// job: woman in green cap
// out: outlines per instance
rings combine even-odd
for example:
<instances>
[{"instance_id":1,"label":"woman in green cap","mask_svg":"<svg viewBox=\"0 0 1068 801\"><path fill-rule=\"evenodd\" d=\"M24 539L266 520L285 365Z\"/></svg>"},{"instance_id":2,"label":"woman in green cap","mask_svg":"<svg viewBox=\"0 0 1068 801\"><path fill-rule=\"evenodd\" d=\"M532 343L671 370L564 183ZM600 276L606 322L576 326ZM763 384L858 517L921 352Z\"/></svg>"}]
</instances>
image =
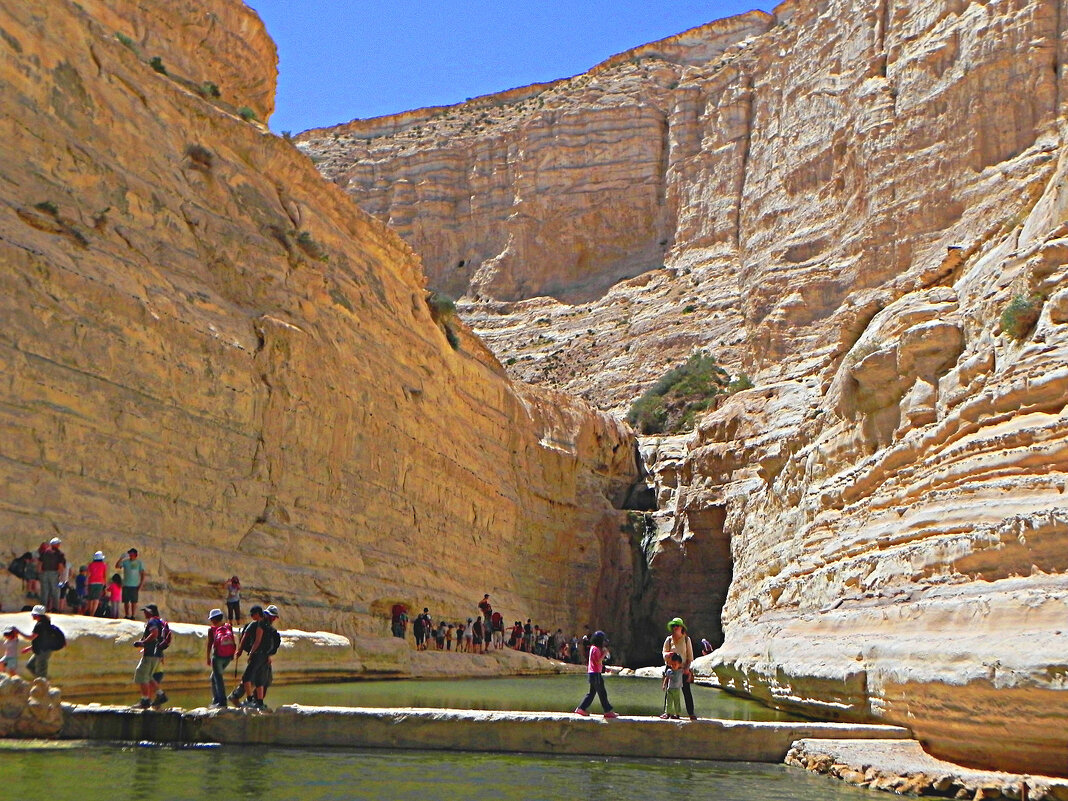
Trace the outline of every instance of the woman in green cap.
<instances>
[{"instance_id":1,"label":"woman in green cap","mask_svg":"<svg viewBox=\"0 0 1068 801\"><path fill-rule=\"evenodd\" d=\"M685 677L682 687L682 693L687 712L691 721L697 720L695 713L691 687L693 676L691 666L694 656L691 640L688 636L684 621L678 616L668 622L667 626L669 633L662 648L665 664L667 664L669 654L676 653L682 658L682 667Z\"/></svg>"}]
</instances>

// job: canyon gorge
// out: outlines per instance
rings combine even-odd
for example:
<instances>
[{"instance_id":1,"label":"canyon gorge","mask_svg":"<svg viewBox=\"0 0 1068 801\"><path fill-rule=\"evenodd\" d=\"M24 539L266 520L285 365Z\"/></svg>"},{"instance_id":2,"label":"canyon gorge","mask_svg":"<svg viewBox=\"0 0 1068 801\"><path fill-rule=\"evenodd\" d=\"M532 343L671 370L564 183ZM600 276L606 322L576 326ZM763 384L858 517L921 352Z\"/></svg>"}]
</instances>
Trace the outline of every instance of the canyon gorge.
<instances>
[{"instance_id":1,"label":"canyon gorge","mask_svg":"<svg viewBox=\"0 0 1068 801\"><path fill-rule=\"evenodd\" d=\"M404 237L421 256L430 286L456 298L460 314L518 380L565 390L617 415L666 371L701 349L754 387L718 399L690 433L642 440L643 461L656 501L645 522L635 604L638 640L654 651L663 618L682 612L695 632L722 632L722 647L702 664L722 684L784 706L842 719L872 719L909 725L933 753L968 764L1066 774L1064 659L1068 582L1065 572L1068 368L1068 234L1064 91L1065 3L1033 0L859 3L823 0L723 20L621 54L578 76L433 108L304 132L297 142L329 179Z\"/></svg>"},{"instance_id":2,"label":"canyon gorge","mask_svg":"<svg viewBox=\"0 0 1068 801\"><path fill-rule=\"evenodd\" d=\"M608 629L628 659L656 661L664 622L677 613L720 647L698 667L722 686L823 718L905 724L937 756L969 765L1066 776L1068 425L1068 148L1063 76L1068 0L799 1L713 23L619 54L581 75L438 107L281 137L269 132L277 55L261 21L239 0L161 4L110 0L34 0L0 8L0 256L0 365L0 538L13 551L59 535L70 552L142 550L153 594L175 619L200 620L232 572L246 579L250 595L284 605L287 626L329 630L368 643L385 636L393 603L460 618L488 591L506 617ZM688 433L638 439L620 418L642 391L698 350L752 385L717 397ZM11 577L1 588L5 609L19 600Z\"/></svg>"}]
</instances>

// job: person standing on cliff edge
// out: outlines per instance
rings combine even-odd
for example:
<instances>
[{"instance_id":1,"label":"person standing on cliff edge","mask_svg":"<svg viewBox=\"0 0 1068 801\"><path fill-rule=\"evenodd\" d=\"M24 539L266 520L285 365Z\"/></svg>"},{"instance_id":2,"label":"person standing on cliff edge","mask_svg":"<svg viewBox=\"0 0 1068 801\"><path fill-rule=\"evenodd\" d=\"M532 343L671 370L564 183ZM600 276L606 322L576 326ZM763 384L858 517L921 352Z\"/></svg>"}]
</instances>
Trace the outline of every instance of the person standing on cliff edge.
<instances>
[{"instance_id":1,"label":"person standing on cliff edge","mask_svg":"<svg viewBox=\"0 0 1068 801\"><path fill-rule=\"evenodd\" d=\"M684 622L679 616L669 621L667 625L669 634L664 643L662 651L665 665L670 666L669 655L676 652L681 658L683 675L682 694L690 721L698 720L695 714L691 686L693 679L693 674L691 666L694 656L692 644L688 635Z\"/></svg>"}]
</instances>

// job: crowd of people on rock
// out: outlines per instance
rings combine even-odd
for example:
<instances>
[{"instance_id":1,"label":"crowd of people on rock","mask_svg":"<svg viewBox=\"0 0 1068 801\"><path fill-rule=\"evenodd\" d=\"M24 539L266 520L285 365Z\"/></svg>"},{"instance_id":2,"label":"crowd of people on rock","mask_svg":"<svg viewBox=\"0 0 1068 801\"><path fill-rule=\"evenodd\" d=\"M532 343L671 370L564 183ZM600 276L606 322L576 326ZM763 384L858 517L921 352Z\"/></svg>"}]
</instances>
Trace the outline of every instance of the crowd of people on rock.
<instances>
[{"instance_id":1,"label":"crowd of people on rock","mask_svg":"<svg viewBox=\"0 0 1068 801\"><path fill-rule=\"evenodd\" d=\"M406 639L409 625L412 629L416 650L454 651L461 653L486 653L495 650L507 648L574 664L581 664L587 657L589 634L567 636L560 627L554 631L532 623L531 618L508 625L499 610L494 612L488 592L477 605L477 611L464 620L433 619L427 606L413 620L409 619L407 607L402 604L395 604L391 612L391 632L394 637Z\"/></svg>"},{"instance_id":2,"label":"crowd of people on rock","mask_svg":"<svg viewBox=\"0 0 1068 801\"><path fill-rule=\"evenodd\" d=\"M9 572L21 579L27 603L22 611L29 611L34 600L49 613L79 614L100 617L135 619L139 594L147 574L136 548L129 549L113 566L116 571L109 576L109 569L104 552L97 550L87 564L80 566L75 573L61 548L62 542L57 536L42 542L36 551L28 551L12 560L8 567Z\"/></svg>"},{"instance_id":3,"label":"crowd of people on rock","mask_svg":"<svg viewBox=\"0 0 1068 801\"><path fill-rule=\"evenodd\" d=\"M25 667L34 677L47 678L51 655L66 646L65 633L50 620L53 613L135 620L138 611L144 619L144 630L134 644L141 651L133 676L141 695L135 706L142 709L159 708L169 700L162 686L166 651L172 641L170 626L155 603L140 605L140 594L148 574L136 548L130 548L114 565L115 572L108 579L108 565L104 552L98 551L74 576L57 536L37 548L13 559L8 571L22 580L26 600L39 602L25 605L35 624L29 633L12 626L5 628L0 643L0 667L10 676L18 675L19 655L31 653ZM223 584L227 614L217 607L209 610L206 663L211 670L212 707L225 707L230 704L266 710L264 699L273 679L272 661L282 639L274 625L280 614L276 605L253 605L249 611L251 622L236 633L234 627L242 624L240 579L235 574ZM240 682L232 692L226 693L223 671L244 653L248 659ZM23 639L30 644L20 647Z\"/></svg>"},{"instance_id":4,"label":"crowd of people on rock","mask_svg":"<svg viewBox=\"0 0 1068 801\"><path fill-rule=\"evenodd\" d=\"M26 666L33 676L47 678L50 656L67 645L65 635L51 620L52 612L131 619L138 610L144 618L144 630L134 644L141 652L133 677L141 696L135 706L141 709L159 708L169 700L162 687L165 653L172 640L170 628L156 604L138 605L147 572L136 548L130 548L113 566L118 571L109 578L106 557L100 550L72 579L59 537L55 537L12 561L8 570L23 581L26 598L40 602L27 608L35 624L29 633L10 626L3 630L0 645L0 667L10 676L17 675L20 654L31 653ZM584 717L595 698L599 699L605 718L617 718L607 695L603 677L611 657L605 632L599 631L579 637L518 620L507 627L500 612L493 610L488 592L477 605L477 612L460 622L434 621L427 607L411 622L416 649L478 653L507 648L576 664L586 663L590 690L573 712ZM235 575L222 584L227 612L213 607L208 614L206 665L210 669L211 707L224 708L232 704L265 711L265 698L273 679L272 661L282 639L275 625L280 613L276 605L253 605L249 611L251 622L235 633L242 620L240 579ZM662 647L664 708L661 719L681 719L683 704L689 720L697 720L692 693L694 649L683 620L677 617L668 622L668 635ZM223 671L243 654L247 654L246 667L239 684L227 694ZM406 606L397 603L392 609L391 630L394 636L405 639L409 622ZM702 653L711 653L712 645L702 638ZM30 644L20 648L20 640Z\"/></svg>"}]
</instances>

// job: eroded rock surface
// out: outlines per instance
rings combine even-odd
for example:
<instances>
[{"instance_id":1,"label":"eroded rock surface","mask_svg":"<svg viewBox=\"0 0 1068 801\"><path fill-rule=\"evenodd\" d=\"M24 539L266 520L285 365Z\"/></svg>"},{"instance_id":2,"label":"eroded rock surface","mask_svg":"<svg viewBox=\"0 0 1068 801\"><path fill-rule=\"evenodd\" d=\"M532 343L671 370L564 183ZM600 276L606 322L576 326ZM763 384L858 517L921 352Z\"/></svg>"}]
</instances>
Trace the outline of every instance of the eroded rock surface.
<instances>
[{"instance_id":1,"label":"eroded rock surface","mask_svg":"<svg viewBox=\"0 0 1068 801\"><path fill-rule=\"evenodd\" d=\"M271 601L285 609L282 625L368 637L387 635L391 605L429 606L435 618L465 619L486 591L505 615L577 630L589 623L626 631L629 546L616 505L637 473L627 428L558 393L514 386L482 344L454 321L449 330L428 311L419 261L402 241L320 176L306 157L255 121L271 112L276 54L258 19L240 2L150 4L37 0L0 7L0 262L0 426L2 430L0 529L5 550L21 552L58 533L74 566L100 548L111 563L130 546L139 547L149 575L140 600L158 602L169 620L199 621L223 599L221 582L236 572L245 582L245 604ZM25 602L17 579L0 579L7 610Z\"/></svg>"},{"instance_id":2,"label":"eroded rock surface","mask_svg":"<svg viewBox=\"0 0 1068 801\"><path fill-rule=\"evenodd\" d=\"M437 286L468 296L461 309L513 373L591 397L604 408L621 410L647 385L701 344L756 385L719 405L688 437L643 448L659 501L649 541L649 610L684 614L706 627L721 613L726 642L708 666L722 682L786 706L849 718L904 723L940 756L971 764L1064 775L1068 702L1061 640L1066 610L1068 331L1068 216L1063 67L1065 3L1044 1L892 3L784 2L772 16L750 15L693 32L723 46L693 61L649 46L568 81L306 135L301 144L332 179L417 245ZM658 583L676 580L677 554L707 554L729 540L732 566L679 582L670 608Z\"/></svg>"}]
</instances>

